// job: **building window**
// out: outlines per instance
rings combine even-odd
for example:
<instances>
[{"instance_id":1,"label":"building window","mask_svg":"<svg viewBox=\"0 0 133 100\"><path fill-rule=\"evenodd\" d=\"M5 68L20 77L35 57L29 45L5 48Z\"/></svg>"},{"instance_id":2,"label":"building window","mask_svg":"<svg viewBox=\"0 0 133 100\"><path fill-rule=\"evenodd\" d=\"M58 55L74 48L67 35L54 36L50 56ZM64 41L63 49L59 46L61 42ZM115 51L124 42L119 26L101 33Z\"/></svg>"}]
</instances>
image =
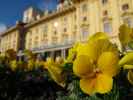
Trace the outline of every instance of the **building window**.
<instances>
[{"instance_id":1,"label":"building window","mask_svg":"<svg viewBox=\"0 0 133 100\"><path fill-rule=\"evenodd\" d=\"M86 20L87 22L87 17L85 15L83 18L84 23Z\"/></svg>"},{"instance_id":2,"label":"building window","mask_svg":"<svg viewBox=\"0 0 133 100\"><path fill-rule=\"evenodd\" d=\"M39 32L39 28L36 28L35 33L38 34Z\"/></svg>"},{"instance_id":3,"label":"building window","mask_svg":"<svg viewBox=\"0 0 133 100\"><path fill-rule=\"evenodd\" d=\"M64 17L63 20L64 25L67 25L68 21L68 18L66 17Z\"/></svg>"},{"instance_id":4,"label":"building window","mask_svg":"<svg viewBox=\"0 0 133 100\"><path fill-rule=\"evenodd\" d=\"M52 44L55 45L57 44L58 38L56 37L52 37Z\"/></svg>"},{"instance_id":5,"label":"building window","mask_svg":"<svg viewBox=\"0 0 133 100\"><path fill-rule=\"evenodd\" d=\"M42 39L43 38L47 37L47 33L43 33Z\"/></svg>"},{"instance_id":6,"label":"building window","mask_svg":"<svg viewBox=\"0 0 133 100\"><path fill-rule=\"evenodd\" d=\"M124 18L124 23L128 25L129 27L133 28L133 19L128 17L126 18Z\"/></svg>"},{"instance_id":7,"label":"building window","mask_svg":"<svg viewBox=\"0 0 133 100\"><path fill-rule=\"evenodd\" d=\"M36 41L38 40L34 41L34 46L37 47L38 47L38 41Z\"/></svg>"},{"instance_id":8,"label":"building window","mask_svg":"<svg viewBox=\"0 0 133 100\"><path fill-rule=\"evenodd\" d=\"M68 43L68 35L64 35L63 38L65 44Z\"/></svg>"},{"instance_id":9,"label":"building window","mask_svg":"<svg viewBox=\"0 0 133 100\"><path fill-rule=\"evenodd\" d=\"M64 32L67 32L67 28L64 28Z\"/></svg>"},{"instance_id":10,"label":"building window","mask_svg":"<svg viewBox=\"0 0 133 100\"><path fill-rule=\"evenodd\" d=\"M46 25L44 25L43 30L43 32L47 33L48 29L48 26Z\"/></svg>"},{"instance_id":11,"label":"building window","mask_svg":"<svg viewBox=\"0 0 133 100\"><path fill-rule=\"evenodd\" d=\"M103 16L107 16L108 15L108 11L106 10L104 11L103 12Z\"/></svg>"},{"instance_id":12,"label":"building window","mask_svg":"<svg viewBox=\"0 0 133 100\"><path fill-rule=\"evenodd\" d=\"M77 25L74 25L74 30L77 30Z\"/></svg>"},{"instance_id":13,"label":"building window","mask_svg":"<svg viewBox=\"0 0 133 100\"><path fill-rule=\"evenodd\" d=\"M54 34L55 35L57 35L57 31L55 29Z\"/></svg>"},{"instance_id":14,"label":"building window","mask_svg":"<svg viewBox=\"0 0 133 100\"><path fill-rule=\"evenodd\" d=\"M83 40L87 40L88 34L89 34L88 29L89 28L83 28L82 31L82 38Z\"/></svg>"},{"instance_id":15,"label":"building window","mask_svg":"<svg viewBox=\"0 0 133 100\"><path fill-rule=\"evenodd\" d=\"M64 22L67 22L67 17L64 17Z\"/></svg>"},{"instance_id":16,"label":"building window","mask_svg":"<svg viewBox=\"0 0 133 100\"><path fill-rule=\"evenodd\" d=\"M106 4L108 1L109 0L102 0L102 4Z\"/></svg>"},{"instance_id":17,"label":"building window","mask_svg":"<svg viewBox=\"0 0 133 100\"><path fill-rule=\"evenodd\" d=\"M14 36L13 34L11 35L15 38L17 34L18 33L14 33Z\"/></svg>"},{"instance_id":18,"label":"building window","mask_svg":"<svg viewBox=\"0 0 133 100\"><path fill-rule=\"evenodd\" d=\"M112 26L110 22L108 21L106 22L104 22L104 32L109 33L113 32L112 31Z\"/></svg>"},{"instance_id":19,"label":"building window","mask_svg":"<svg viewBox=\"0 0 133 100\"><path fill-rule=\"evenodd\" d=\"M76 14L74 14L74 18L76 21L77 17Z\"/></svg>"},{"instance_id":20,"label":"building window","mask_svg":"<svg viewBox=\"0 0 133 100\"><path fill-rule=\"evenodd\" d=\"M124 4L123 6L122 4L122 10L125 11L129 9L129 5L128 4Z\"/></svg>"},{"instance_id":21,"label":"building window","mask_svg":"<svg viewBox=\"0 0 133 100\"><path fill-rule=\"evenodd\" d=\"M75 42L77 37L76 34L76 32L73 32L71 40L73 41L71 42Z\"/></svg>"},{"instance_id":22,"label":"building window","mask_svg":"<svg viewBox=\"0 0 133 100\"><path fill-rule=\"evenodd\" d=\"M39 41L38 43L39 37L37 35L34 40L34 46L37 47L38 47Z\"/></svg>"},{"instance_id":23,"label":"building window","mask_svg":"<svg viewBox=\"0 0 133 100\"><path fill-rule=\"evenodd\" d=\"M28 49L31 49L32 45L32 43L30 41L28 44Z\"/></svg>"},{"instance_id":24,"label":"building window","mask_svg":"<svg viewBox=\"0 0 133 100\"><path fill-rule=\"evenodd\" d=\"M88 9L87 4L83 4L82 6L82 10L83 12L87 12Z\"/></svg>"},{"instance_id":25,"label":"building window","mask_svg":"<svg viewBox=\"0 0 133 100\"><path fill-rule=\"evenodd\" d=\"M36 35L35 40L38 40L40 38L37 36Z\"/></svg>"}]
</instances>

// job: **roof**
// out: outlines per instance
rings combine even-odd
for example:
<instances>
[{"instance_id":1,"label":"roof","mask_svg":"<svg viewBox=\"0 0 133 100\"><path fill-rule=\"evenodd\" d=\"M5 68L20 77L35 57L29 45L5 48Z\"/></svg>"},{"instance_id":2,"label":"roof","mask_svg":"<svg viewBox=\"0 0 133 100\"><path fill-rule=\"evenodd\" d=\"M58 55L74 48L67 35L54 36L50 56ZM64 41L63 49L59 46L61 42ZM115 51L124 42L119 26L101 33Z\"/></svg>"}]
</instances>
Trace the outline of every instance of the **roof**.
<instances>
[{"instance_id":1,"label":"roof","mask_svg":"<svg viewBox=\"0 0 133 100\"><path fill-rule=\"evenodd\" d=\"M70 6L66 8L64 8L61 10L55 12L42 17L41 19L35 21L30 23L25 26L26 28L33 27L33 26L42 22L56 17L62 14L66 13L70 11L74 11L76 8L74 6Z\"/></svg>"},{"instance_id":2,"label":"roof","mask_svg":"<svg viewBox=\"0 0 133 100\"><path fill-rule=\"evenodd\" d=\"M26 24L20 21L18 21L17 20L16 25L13 26L8 28L5 32L1 33L0 37L1 35L1 37L6 35L9 34L9 33L14 31L17 30L19 25L23 26L22 25L24 26Z\"/></svg>"},{"instance_id":3,"label":"roof","mask_svg":"<svg viewBox=\"0 0 133 100\"><path fill-rule=\"evenodd\" d=\"M60 15L66 13L70 11L74 11L76 9L73 5L66 8L62 8L64 9L57 11L53 13L47 14L49 15L44 16L40 19L32 22L25 25L23 26L26 28L28 28L40 23L47 20L51 19ZM1 33L1 37L6 35L11 32L15 30L17 30L18 26L17 28L17 24L7 29L5 32Z\"/></svg>"},{"instance_id":4,"label":"roof","mask_svg":"<svg viewBox=\"0 0 133 100\"><path fill-rule=\"evenodd\" d=\"M32 6L30 6L25 10L24 11L24 12L30 9L32 9L42 15L43 13L43 11L37 7L36 8L33 4Z\"/></svg>"},{"instance_id":5,"label":"roof","mask_svg":"<svg viewBox=\"0 0 133 100\"><path fill-rule=\"evenodd\" d=\"M1 37L2 37L13 31L17 29L17 28L16 24L15 26L13 26L7 29L5 32L1 33Z\"/></svg>"}]
</instances>

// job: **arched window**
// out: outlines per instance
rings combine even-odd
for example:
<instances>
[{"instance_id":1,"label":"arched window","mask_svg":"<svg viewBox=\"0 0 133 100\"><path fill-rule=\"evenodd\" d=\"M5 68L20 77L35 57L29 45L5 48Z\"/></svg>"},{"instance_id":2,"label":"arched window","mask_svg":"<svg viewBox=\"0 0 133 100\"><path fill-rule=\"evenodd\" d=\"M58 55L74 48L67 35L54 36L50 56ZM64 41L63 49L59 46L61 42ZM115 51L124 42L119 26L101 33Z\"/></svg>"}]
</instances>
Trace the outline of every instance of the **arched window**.
<instances>
[{"instance_id":1,"label":"arched window","mask_svg":"<svg viewBox=\"0 0 133 100\"><path fill-rule=\"evenodd\" d=\"M102 0L102 4L106 4L108 1L109 0Z\"/></svg>"},{"instance_id":2,"label":"arched window","mask_svg":"<svg viewBox=\"0 0 133 100\"><path fill-rule=\"evenodd\" d=\"M113 30L112 27L112 19L107 16L106 15L103 19L103 31L110 34L110 32L111 34Z\"/></svg>"},{"instance_id":3,"label":"arched window","mask_svg":"<svg viewBox=\"0 0 133 100\"><path fill-rule=\"evenodd\" d=\"M87 12L88 11L88 7L86 3L82 5L82 12Z\"/></svg>"},{"instance_id":4,"label":"arched window","mask_svg":"<svg viewBox=\"0 0 133 100\"><path fill-rule=\"evenodd\" d=\"M128 4L124 4L123 3L122 8L123 11L127 11L129 9L129 5Z\"/></svg>"},{"instance_id":5,"label":"arched window","mask_svg":"<svg viewBox=\"0 0 133 100\"><path fill-rule=\"evenodd\" d=\"M112 25L110 21L108 20L106 21L104 21L103 24L104 32L108 33L112 33Z\"/></svg>"},{"instance_id":6,"label":"arched window","mask_svg":"<svg viewBox=\"0 0 133 100\"><path fill-rule=\"evenodd\" d=\"M133 28L133 18L129 17L125 17L124 19L123 17L123 22L129 26L129 27Z\"/></svg>"},{"instance_id":7,"label":"arched window","mask_svg":"<svg viewBox=\"0 0 133 100\"><path fill-rule=\"evenodd\" d=\"M87 38L89 34L88 27L84 26L85 27L82 27L81 31L82 39L83 41L87 40Z\"/></svg>"}]
</instances>

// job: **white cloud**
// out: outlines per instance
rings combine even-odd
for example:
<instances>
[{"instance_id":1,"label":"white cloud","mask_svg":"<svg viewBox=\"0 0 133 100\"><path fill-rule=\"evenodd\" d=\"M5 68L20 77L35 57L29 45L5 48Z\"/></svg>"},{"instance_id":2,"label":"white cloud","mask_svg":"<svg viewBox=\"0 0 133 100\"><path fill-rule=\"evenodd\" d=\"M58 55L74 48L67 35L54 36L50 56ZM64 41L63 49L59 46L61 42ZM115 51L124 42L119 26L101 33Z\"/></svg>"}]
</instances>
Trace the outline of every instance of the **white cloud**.
<instances>
[{"instance_id":1,"label":"white cloud","mask_svg":"<svg viewBox=\"0 0 133 100\"><path fill-rule=\"evenodd\" d=\"M6 28L7 28L5 24L1 23L0 24L0 34L6 30Z\"/></svg>"}]
</instances>

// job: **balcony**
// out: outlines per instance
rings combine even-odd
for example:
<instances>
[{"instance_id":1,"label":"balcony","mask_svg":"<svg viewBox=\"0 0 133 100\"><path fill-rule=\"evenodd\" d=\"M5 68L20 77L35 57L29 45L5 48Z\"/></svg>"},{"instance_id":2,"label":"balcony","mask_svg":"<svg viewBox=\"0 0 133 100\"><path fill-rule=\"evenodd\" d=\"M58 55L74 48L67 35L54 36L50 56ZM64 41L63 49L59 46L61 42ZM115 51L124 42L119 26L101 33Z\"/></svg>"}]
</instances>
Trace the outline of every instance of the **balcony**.
<instances>
[{"instance_id":1,"label":"balcony","mask_svg":"<svg viewBox=\"0 0 133 100\"><path fill-rule=\"evenodd\" d=\"M40 47L30 49L34 52L43 52L47 51L58 50L64 48L68 48L72 47L72 46L74 42L73 41L69 41L63 44L56 44L52 45L54 44L40 46Z\"/></svg>"}]
</instances>

